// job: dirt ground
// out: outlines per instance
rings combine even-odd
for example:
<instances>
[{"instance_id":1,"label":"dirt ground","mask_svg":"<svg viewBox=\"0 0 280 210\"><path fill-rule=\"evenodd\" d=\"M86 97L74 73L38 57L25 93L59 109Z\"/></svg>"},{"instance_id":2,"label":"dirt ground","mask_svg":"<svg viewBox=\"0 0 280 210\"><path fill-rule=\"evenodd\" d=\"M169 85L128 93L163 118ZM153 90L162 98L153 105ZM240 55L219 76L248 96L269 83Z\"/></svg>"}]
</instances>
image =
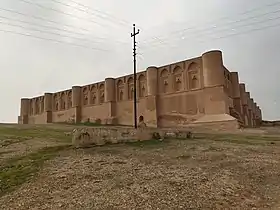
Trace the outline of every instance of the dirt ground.
<instances>
[{"instance_id":1,"label":"dirt ground","mask_svg":"<svg viewBox=\"0 0 280 210\"><path fill-rule=\"evenodd\" d=\"M254 135L242 134L195 134L195 139L156 141L142 142L114 145L84 149L74 149L68 146L71 137L64 134L73 127L59 125L51 127L24 127L8 125L10 126L0 126L0 209L22 210L31 209L130 209L253 209L280 209L280 131L276 129L257 130Z\"/></svg>"}]
</instances>

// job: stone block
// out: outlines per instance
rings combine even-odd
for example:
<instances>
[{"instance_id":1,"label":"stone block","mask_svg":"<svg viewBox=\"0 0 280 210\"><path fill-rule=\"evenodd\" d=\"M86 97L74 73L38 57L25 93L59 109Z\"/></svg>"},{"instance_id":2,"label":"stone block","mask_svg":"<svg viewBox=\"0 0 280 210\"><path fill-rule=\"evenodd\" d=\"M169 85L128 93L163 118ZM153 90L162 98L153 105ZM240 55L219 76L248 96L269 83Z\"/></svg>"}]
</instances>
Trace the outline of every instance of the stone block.
<instances>
[{"instance_id":1,"label":"stone block","mask_svg":"<svg viewBox=\"0 0 280 210\"><path fill-rule=\"evenodd\" d=\"M94 145L94 143L91 139L90 134L85 130L74 129L73 132L72 141L72 145L77 148L84 148L89 147L93 145Z\"/></svg>"},{"instance_id":2,"label":"stone block","mask_svg":"<svg viewBox=\"0 0 280 210\"><path fill-rule=\"evenodd\" d=\"M180 131L181 130L165 130L149 128L145 127L136 129L132 128L123 128L125 127L114 128L106 127L108 128L97 127L92 128L78 128L73 130L72 135L72 141L73 145L77 148L84 148L94 146L102 146L106 144L114 144L132 142L153 140L157 140L161 141L164 139L183 139L192 138L192 132L184 130ZM69 135L68 133L64 135Z\"/></svg>"}]
</instances>

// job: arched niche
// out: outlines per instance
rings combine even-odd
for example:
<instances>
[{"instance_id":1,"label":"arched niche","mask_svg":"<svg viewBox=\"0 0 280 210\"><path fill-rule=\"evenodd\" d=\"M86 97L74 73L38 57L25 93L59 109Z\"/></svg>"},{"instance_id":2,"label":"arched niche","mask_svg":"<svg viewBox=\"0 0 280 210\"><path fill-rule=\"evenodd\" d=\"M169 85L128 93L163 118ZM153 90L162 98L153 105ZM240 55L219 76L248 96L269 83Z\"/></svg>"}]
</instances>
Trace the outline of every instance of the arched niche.
<instances>
[{"instance_id":1,"label":"arched niche","mask_svg":"<svg viewBox=\"0 0 280 210\"><path fill-rule=\"evenodd\" d=\"M72 90L71 90L67 92L67 109L68 109L72 108Z\"/></svg>"},{"instance_id":2,"label":"arched niche","mask_svg":"<svg viewBox=\"0 0 280 210\"><path fill-rule=\"evenodd\" d=\"M128 81L127 79L128 91L128 99L131 100L134 98L134 81L133 77L129 77Z\"/></svg>"},{"instance_id":3,"label":"arched niche","mask_svg":"<svg viewBox=\"0 0 280 210\"><path fill-rule=\"evenodd\" d=\"M224 71L224 75L225 87L229 90L227 91L231 92L231 88L232 82L231 81L230 72L229 71L225 69Z\"/></svg>"},{"instance_id":4,"label":"arched niche","mask_svg":"<svg viewBox=\"0 0 280 210\"><path fill-rule=\"evenodd\" d=\"M139 84L139 88L138 86L139 90L139 97L144 97L146 94L146 79L144 75L142 74L140 74L138 78Z\"/></svg>"},{"instance_id":5,"label":"arched niche","mask_svg":"<svg viewBox=\"0 0 280 210\"><path fill-rule=\"evenodd\" d=\"M90 88L90 104L94 105L95 103L96 105L97 93L97 89L96 85L91 85Z\"/></svg>"},{"instance_id":6,"label":"arched niche","mask_svg":"<svg viewBox=\"0 0 280 210\"><path fill-rule=\"evenodd\" d=\"M104 103L105 101L105 88L104 84L100 84L98 89L99 91L99 101L100 103Z\"/></svg>"},{"instance_id":7,"label":"arched niche","mask_svg":"<svg viewBox=\"0 0 280 210\"><path fill-rule=\"evenodd\" d=\"M183 84L182 69L181 67L177 66L176 66L173 71L173 76L174 90L177 91L181 91L183 89L183 85L181 84Z\"/></svg>"},{"instance_id":8,"label":"arched niche","mask_svg":"<svg viewBox=\"0 0 280 210\"><path fill-rule=\"evenodd\" d=\"M40 113L40 102L39 98L35 98L35 107L34 112L35 110L35 115L36 115Z\"/></svg>"},{"instance_id":9,"label":"arched niche","mask_svg":"<svg viewBox=\"0 0 280 210\"><path fill-rule=\"evenodd\" d=\"M66 108L66 93L64 92L62 92L60 98L61 110L65 110Z\"/></svg>"},{"instance_id":10,"label":"arched niche","mask_svg":"<svg viewBox=\"0 0 280 210\"><path fill-rule=\"evenodd\" d=\"M167 70L165 69L163 69L160 73L160 89L162 93L167 93L169 89L169 83L168 79L169 75Z\"/></svg>"},{"instance_id":11,"label":"arched niche","mask_svg":"<svg viewBox=\"0 0 280 210\"><path fill-rule=\"evenodd\" d=\"M55 111L59 111L59 96L56 92L53 97L53 107Z\"/></svg>"},{"instance_id":12,"label":"arched niche","mask_svg":"<svg viewBox=\"0 0 280 210\"><path fill-rule=\"evenodd\" d=\"M82 89L82 100L83 98L82 102L84 106L88 105L89 103L89 91L88 86L84 87Z\"/></svg>"},{"instance_id":13,"label":"arched niche","mask_svg":"<svg viewBox=\"0 0 280 210\"><path fill-rule=\"evenodd\" d=\"M123 99L124 93L124 83L122 79L121 79L117 81L117 99L118 101L122 101L124 98Z\"/></svg>"},{"instance_id":14,"label":"arched niche","mask_svg":"<svg viewBox=\"0 0 280 210\"><path fill-rule=\"evenodd\" d=\"M40 113L43 113L44 111L44 96L41 96L40 99Z\"/></svg>"},{"instance_id":15,"label":"arched niche","mask_svg":"<svg viewBox=\"0 0 280 210\"><path fill-rule=\"evenodd\" d=\"M200 67L197 63L193 62L188 66L187 73L187 75L189 88L190 90L197 89L200 87L200 79L199 77Z\"/></svg>"}]
</instances>

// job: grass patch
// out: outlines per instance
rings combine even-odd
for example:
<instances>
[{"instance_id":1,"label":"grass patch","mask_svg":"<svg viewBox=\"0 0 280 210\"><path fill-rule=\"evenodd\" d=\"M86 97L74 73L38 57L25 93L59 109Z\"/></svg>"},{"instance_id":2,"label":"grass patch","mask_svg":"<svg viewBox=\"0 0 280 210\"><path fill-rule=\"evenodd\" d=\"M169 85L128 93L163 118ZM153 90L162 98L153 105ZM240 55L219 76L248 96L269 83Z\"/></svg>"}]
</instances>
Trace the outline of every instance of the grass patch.
<instances>
[{"instance_id":1,"label":"grass patch","mask_svg":"<svg viewBox=\"0 0 280 210\"><path fill-rule=\"evenodd\" d=\"M33 127L35 128L16 128L4 127L0 127L0 139L8 138L17 139L21 139L40 138L51 138L64 141L70 141L71 139L71 137L70 136L66 136L63 130L57 129Z\"/></svg>"},{"instance_id":2,"label":"grass patch","mask_svg":"<svg viewBox=\"0 0 280 210\"><path fill-rule=\"evenodd\" d=\"M29 181L41 168L45 161L49 160L57 156L59 152L70 147L68 146L58 146L54 147L48 147L22 157L13 158L5 162L4 166L0 168L0 196L3 196L4 194L13 190L27 181Z\"/></svg>"},{"instance_id":3,"label":"grass patch","mask_svg":"<svg viewBox=\"0 0 280 210\"><path fill-rule=\"evenodd\" d=\"M0 155L3 155L8 154L13 152L15 151L3 151L1 152L0 150Z\"/></svg>"},{"instance_id":4,"label":"grass patch","mask_svg":"<svg viewBox=\"0 0 280 210\"><path fill-rule=\"evenodd\" d=\"M0 140L0 147L4 147L8 146L12 144L15 144L21 142L20 140L16 139L8 139L4 140Z\"/></svg>"},{"instance_id":5,"label":"grass patch","mask_svg":"<svg viewBox=\"0 0 280 210\"><path fill-rule=\"evenodd\" d=\"M126 142L125 145L136 147L145 148L149 148L153 147L152 148L165 145L165 144L169 143L169 140L159 141L160 140L156 140L152 139L154 140L141 141L133 142Z\"/></svg>"},{"instance_id":6,"label":"grass patch","mask_svg":"<svg viewBox=\"0 0 280 210\"><path fill-rule=\"evenodd\" d=\"M271 136L266 136L260 135L258 136L254 135L250 135L226 134L199 134L197 139L203 139L215 141L221 141L233 143L238 144L255 145L259 144L260 145L274 144L278 142L280 142L280 138L275 137Z\"/></svg>"},{"instance_id":7,"label":"grass patch","mask_svg":"<svg viewBox=\"0 0 280 210\"><path fill-rule=\"evenodd\" d=\"M0 137L0 147L3 146L1 147L9 146L9 145L18 143L26 141L32 139L33 137L16 136L14 135L5 135L4 137L4 135Z\"/></svg>"}]
</instances>

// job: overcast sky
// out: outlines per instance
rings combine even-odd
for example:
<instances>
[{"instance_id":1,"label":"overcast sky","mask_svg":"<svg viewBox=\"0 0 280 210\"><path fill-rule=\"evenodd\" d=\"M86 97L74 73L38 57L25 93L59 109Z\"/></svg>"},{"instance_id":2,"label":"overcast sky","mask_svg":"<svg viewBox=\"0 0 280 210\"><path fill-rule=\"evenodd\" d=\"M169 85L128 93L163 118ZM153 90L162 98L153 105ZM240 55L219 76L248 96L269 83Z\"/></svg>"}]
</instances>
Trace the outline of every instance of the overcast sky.
<instances>
[{"instance_id":1,"label":"overcast sky","mask_svg":"<svg viewBox=\"0 0 280 210\"><path fill-rule=\"evenodd\" d=\"M37 96L47 92L54 92L70 88L74 85L82 85L103 80L107 77L115 77L132 73L132 43L130 35L134 22L141 30L137 38L139 46L138 69L144 70L151 65L162 65L181 60L198 56L207 50L218 49L223 50L224 64L230 71L238 71L241 82L245 82L248 91L262 109L264 118L272 120L280 118L279 66L280 44L279 36L280 32L280 0L237 0L233 1L229 0L140 0L73 0L19 0L0 0L0 69L1 77L0 82L1 96L0 122L16 122L19 114L20 98ZM85 9L84 4L93 9ZM78 1L79 5L73 3Z\"/></svg>"}]
</instances>

